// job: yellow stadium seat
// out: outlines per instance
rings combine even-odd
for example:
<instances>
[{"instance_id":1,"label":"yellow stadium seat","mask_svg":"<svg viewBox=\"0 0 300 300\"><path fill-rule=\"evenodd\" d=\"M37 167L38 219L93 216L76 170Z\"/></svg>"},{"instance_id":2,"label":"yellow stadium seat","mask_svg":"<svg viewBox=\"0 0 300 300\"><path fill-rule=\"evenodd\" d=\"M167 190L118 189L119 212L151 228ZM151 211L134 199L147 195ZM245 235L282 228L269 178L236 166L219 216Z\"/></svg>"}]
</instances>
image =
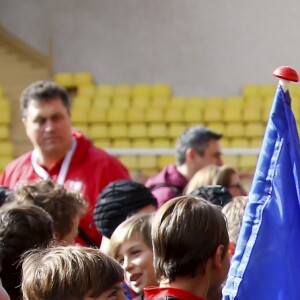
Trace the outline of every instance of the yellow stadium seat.
<instances>
[{"instance_id":1,"label":"yellow stadium seat","mask_svg":"<svg viewBox=\"0 0 300 300\"><path fill-rule=\"evenodd\" d=\"M159 169L161 169L165 167L170 164L174 164L175 159L174 155L160 155L157 160L157 164Z\"/></svg>"},{"instance_id":2,"label":"yellow stadium seat","mask_svg":"<svg viewBox=\"0 0 300 300\"><path fill-rule=\"evenodd\" d=\"M208 107L219 108L219 109L224 107L225 105L225 99L222 97L208 97L206 100L206 107Z\"/></svg>"},{"instance_id":3,"label":"yellow stadium seat","mask_svg":"<svg viewBox=\"0 0 300 300\"><path fill-rule=\"evenodd\" d=\"M293 108L293 110L296 122L299 122L300 120L300 109L296 111L295 112Z\"/></svg>"},{"instance_id":4,"label":"yellow stadium seat","mask_svg":"<svg viewBox=\"0 0 300 300\"><path fill-rule=\"evenodd\" d=\"M270 96L268 97L266 97L262 98L262 107L265 108L269 109L270 110L274 100L274 97Z\"/></svg>"},{"instance_id":5,"label":"yellow stadium seat","mask_svg":"<svg viewBox=\"0 0 300 300\"><path fill-rule=\"evenodd\" d=\"M183 122L183 109L178 107L170 107L165 110L165 121L170 123L175 122Z\"/></svg>"},{"instance_id":6,"label":"yellow stadium seat","mask_svg":"<svg viewBox=\"0 0 300 300\"><path fill-rule=\"evenodd\" d=\"M244 99L244 104L243 106L244 108L247 107L255 109L257 108L260 109L264 106L264 99L266 98L259 95L256 96L245 96Z\"/></svg>"},{"instance_id":7,"label":"yellow stadium seat","mask_svg":"<svg viewBox=\"0 0 300 300\"><path fill-rule=\"evenodd\" d=\"M87 124L83 124L79 123L78 124L74 123L72 125L74 129L80 132L86 134L84 135L88 135L89 131L89 128Z\"/></svg>"},{"instance_id":8,"label":"yellow stadium seat","mask_svg":"<svg viewBox=\"0 0 300 300\"><path fill-rule=\"evenodd\" d=\"M148 131L147 133L148 128L147 128L146 124L142 123L133 123L128 125L128 136L131 138L137 139L139 138L143 138L147 137Z\"/></svg>"},{"instance_id":9,"label":"yellow stadium seat","mask_svg":"<svg viewBox=\"0 0 300 300\"><path fill-rule=\"evenodd\" d=\"M3 156L9 156L13 157L13 144L11 142L7 141L1 141L0 144L0 154L1 158Z\"/></svg>"},{"instance_id":10,"label":"yellow stadium seat","mask_svg":"<svg viewBox=\"0 0 300 300\"><path fill-rule=\"evenodd\" d=\"M230 148L230 139L225 138L227 137L222 137L220 141L220 143L222 147L222 148L226 149L224 148Z\"/></svg>"},{"instance_id":11,"label":"yellow stadium seat","mask_svg":"<svg viewBox=\"0 0 300 300\"><path fill-rule=\"evenodd\" d=\"M148 96L133 96L131 105L133 106L131 107L144 108L149 107L150 103L150 97Z\"/></svg>"},{"instance_id":12,"label":"yellow stadium seat","mask_svg":"<svg viewBox=\"0 0 300 300\"><path fill-rule=\"evenodd\" d=\"M104 84L96 86L96 96L104 96L109 98L113 96L114 92L114 86L112 85L107 84Z\"/></svg>"},{"instance_id":13,"label":"yellow stadium seat","mask_svg":"<svg viewBox=\"0 0 300 300\"><path fill-rule=\"evenodd\" d=\"M260 96L267 97L272 96L274 97L276 90L277 85L275 84L262 84L264 85L260 85L259 88L258 92Z\"/></svg>"},{"instance_id":14,"label":"yellow stadium seat","mask_svg":"<svg viewBox=\"0 0 300 300\"><path fill-rule=\"evenodd\" d=\"M122 123L117 123L119 124L111 124L108 130L108 133L109 137L114 139L117 138L124 138L128 136L128 130L127 125Z\"/></svg>"},{"instance_id":15,"label":"yellow stadium seat","mask_svg":"<svg viewBox=\"0 0 300 300\"><path fill-rule=\"evenodd\" d=\"M130 170L136 170L138 166L137 163L137 157L134 155L121 155L117 158Z\"/></svg>"},{"instance_id":16,"label":"yellow stadium seat","mask_svg":"<svg viewBox=\"0 0 300 300\"><path fill-rule=\"evenodd\" d=\"M115 148L131 148L131 141L127 138L117 138L112 141L112 147Z\"/></svg>"},{"instance_id":17,"label":"yellow stadium seat","mask_svg":"<svg viewBox=\"0 0 300 300\"><path fill-rule=\"evenodd\" d=\"M162 108L168 107L169 103L169 99L168 97L156 96L154 98L153 96L149 104L151 108L152 107L164 107Z\"/></svg>"},{"instance_id":18,"label":"yellow stadium seat","mask_svg":"<svg viewBox=\"0 0 300 300\"><path fill-rule=\"evenodd\" d=\"M247 123L250 122L258 122L263 121L262 112L262 110L257 107L258 108L254 108L245 106L243 111L242 114L243 121Z\"/></svg>"},{"instance_id":19,"label":"yellow stadium seat","mask_svg":"<svg viewBox=\"0 0 300 300\"><path fill-rule=\"evenodd\" d=\"M297 127L298 134L300 134L300 122L299 121L296 123Z\"/></svg>"},{"instance_id":20,"label":"yellow stadium seat","mask_svg":"<svg viewBox=\"0 0 300 300\"><path fill-rule=\"evenodd\" d=\"M233 108L242 108L244 104L244 98L239 96L234 96L230 97L229 96L226 100L225 98L225 107L228 108L226 107Z\"/></svg>"},{"instance_id":21,"label":"yellow stadium seat","mask_svg":"<svg viewBox=\"0 0 300 300\"><path fill-rule=\"evenodd\" d=\"M217 106L215 107L211 107L207 106L204 110L203 114L203 118L204 122L218 122L223 121L223 109Z\"/></svg>"},{"instance_id":22,"label":"yellow stadium seat","mask_svg":"<svg viewBox=\"0 0 300 300\"><path fill-rule=\"evenodd\" d=\"M75 96L72 101L72 108L83 109L89 109L91 106L91 97L87 96Z\"/></svg>"},{"instance_id":23,"label":"yellow stadium seat","mask_svg":"<svg viewBox=\"0 0 300 300\"><path fill-rule=\"evenodd\" d=\"M164 110L162 108L154 107L149 107L145 112L145 121L148 122L161 122L165 121Z\"/></svg>"},{"instance_id":24,"label":"yellow stadium seat","mask_svg":"<svg viewBox=\"0 0 300 300\"><path fill-rule=\"evenodd\" d=\"M187 103L188 99L184 97L172 97L169 101L169 106L174 107L176 107L183 108L187 106Z\"/></svg>"},{"instance_id":25,"label":"yellow stadium seat","mask_svg":"<svg viewBox=\"0 0 300 300\"><path fill-rule=\"evenodd\" d=\"M0 124L7 125L11 124L12 118L11 108L10 106L6 106L2 107L1 104L1 100L0 103Z\"/></svg>"},{"instance_id":26,"label":"yellow stadium seat","mask_svg":"<svg viewBox=\"0 0 300 300\"><path fill-rule=\"evenodd\" d=\"M126 114L127 114L126 110L117 108L111 108L107 110L107 122L113 123L115 122L124 123L126 120Z\"/></svg>"},{"instance_id":27,"label":"yellow stadium seat","mask_svg":"<svg viewBox=\"0 0 300 300\"><path fill-rule=\"evenodd\" d=\"M144 173L147 177L156 175L159 171L161 171L158 167L156 168L149 168L141 170L143 171L143 175Z\"/></svg>"},{"instance_id":28,"label":"yellow stadium seat","mask_svg":"<svg viewBox=\"0 0 300 300\"><path fill-rule=\"evenodd\" d=\"M253 137L255 138L250 138L249 141L249 147L252 148L260 148L262 143L263 138L261 137Z\"/></svg>"},{"instance_id":29,"label":"yellow stadium seat","mask_svg":"<svg viewBox=\"0 0 300 300\"><path fill-rule=\"evenodd\" d=\"M157 169L157 157L154 155L139 155L137 158L137 164L138 168L143 170L146 169Z\"/></svg>"},{"instance_id":30,"label":"yellow stadium seat","mask_svg":"<svg viewBox=\"0 0 300 300\"><path fill-rule=\"evenodd\" d=\"M170 148L171 146L170 140L166 138L157 138L152 141L151 146L153 148Z\"/></svg>"},{"instance_id":31,"label":"yellow stadium seat","mask_svg":"<svg viewBox=\"0 0 300 300\"><path fill-rule=\"evenodd\" d=\"M237 155L223 155L222 158L224 164L235 168L238 168L239 164L239 159L241 158Z\"/></svg>"},{"instance_id":32,"label":"yellow stadium seat","mask_svg":"<svg viewBox=\"0 0 300 300\"><path fill-rule=\"evenodd\" d=\"M150 123L148 126L148 137L153 138L160 138L167 137L168 135L167 131L167 127L165 123Z\"/></svg>"},{"instance_id":33,"label":"yellow stadium seat","mask_svg":"<svg viewBox=\"0 0 300 300\"><path fill-rule=\"evenodd\" d=\"M74 87L75 85L73 81L73 74L70 72L57 72L54 77L54 81L58 84L66 88Z\"/></svg>"},{"instance_id":34,"label":"yellow stadium seat","mask_svg":"<svg viewBox=\"0 0 300 300\"><path fill-rule=\"evenodd\" d=\"M206 103L206 98L202 97L198 97L194 96L195 97L190 97L187 102L188 107L195 108L201 108L205 107Z\"/></svg>"},{"instance_id":35,"label":"yellow stadium seat","mask_svg":"<svg viewBox=\"0 0 300 300\"><path fill-rule=\"evenodd\" d=\"M93 97L95 95L96 91L96 86L93 84L84 84L86 85L81 85L78 87L77 94L79 96L84 96Z\"/></svg>"},{"instance_id":36,"label":"yellow stadium seat","mask_svg":"<svg viewBox=\"0 0 300 300\"><path fill-rule=\"evenodd\" d=\"M106 122L106 110L104 109L99 109L93 108L88 111L88 122L91 123L102 123Z\"/></svg>"},{"instance_id":37,"label":"yellow stadium seat","mask_svg":"<svg viewBox=\"0 0 300 300\"><path fill-rule=\"evenodd\" d=\"M173 123L169 125L168 130L168 134L167 136L172 139L173 138L178 138L187 128L187 126L185 124L181 123Z\"/></svg>"},{"instance_id":38,"label":"yellow stadium seat","mask_svg":"<svg viewBox=\"0 0 300 300\"><path fill-rule=\"evenodd\" d=\"M93 98L92 104L93 110L94 108L96 109L98 108L103 109L107 109L111 107L111 99L109 97L105 96L95 96L97 97Z\"/></svg>"},{"instance_id":39,"label":"yellow stadium seat","mask_svg":"<svg viewBox=\"0 0 300 300\"><path fill-rule=\"evenodd\" d=\"M0 139L4 139L4 140L9 138L9 129L8 127L4 125L0 125Z\"/></svg>"},{"instance_id":40,"label":"yellow stadium seat","mask_svg":"<svg viewBox=\"0 0 300 300\"><path fill-rule=\"evenodd\" d=\"M240 137L242 138L234 138L231 140L230 147L233 148L248 148L249 146L249 140L246 138Z\"/></svg>"},{"instance_id":41,"label":"yellow stadium seat","mask_svg":"<svg viewBox=\"0 0 300 300\"><path fill-rule=\"evenodd\" d=\"M187 106L183 111L183 121L187 123L193 123L193 122L197 123L201 123L203 120L202 108L200 107L193 107Z\"/></svg>"},{"instance_id":42,"label":"yellow stadium seat","mask_svg":"<svg viewBox=\"0 0 300 300\"><path fill-rule=\"evenodd\" d=\"M258 157L257 155L243 155L240 157L239 164L239 168L241 171L245 171L252 172L254 171L257 163Z\"/></svg>"},{"instance_id":43,"label":"yellow stadium seat","mask_svg":"<svg viewBox=\"0 0 300 300\"><path fill-rule=\"evenodd\" d=\"M77 124L86 123L88 122L88 111L87 109L77 108L73 108L71 112L71 117L72 123L79 123Z\"/></svg>"},{"instance_id":44,"label":"yellow stadium seat","mask_svg":"<svg viewBox=\"0 0 300 300\"><path fill-rule=\"evenodd\" d=\"M141 123L145 121L144 113L144 109L142 108L138 108L132 107L127 110L126 122L127 121L129 123Z\"/></svg>"},{"instance_id":45,"label":"yellow stadium seat","mask_svg":"<svg viewBox=\"0 0 300 300\"><path fill-rule=\"evenodd\" d=\"M93 84L93 77L91 73L89 72L77 72L73 74L73 82L75 86L77 86L89 84Z\"/></svg>"},{"instance_id":46,"label":"yellow stadium seat","mask_svg":"<svg viewBox=\"0 0 300 300\"><path fill-rule=\"evenodd\" d=\"M5 97L3 96L1 97L0 98L0 110L4 109L7 110L11 110L11 101Z\"/></svg>"},{"instance_id":47,"label":"yellow stadium seat","mask_svg":"<svg viewBox=\"0 0 300 300\"><path fill-rule=\"evenodd\" d=\"M135 84L137 85L133 85L132 94L134 96L149 96L150 98L151 94L151 86L148 84Z\"/></svg>"},{"instance_id":48,"label":"yellow stadium seat","mask_svg":"<svg viewBox=\"0 0 300 300\"><path fill-rule=\"evenodd\" d=\"M0 98L4 97L4 90L2 86L0 86Z\"/></svg>"},{"instance_id":49,"label":"yellow stadium seat","mask_svg":"<svg viewBox=\"0 0 300 300\"><path fill-rule=\"evenodd\" d=\"M299 85L295 85L293 84L289 86L289 91L292 98L292 99L297 98L299 98L300 96L300 89Z\"/></svg>"},{"instance_id":50,"label":"yellow stadium seat","mask_svg":"<svg viewBox=\"0 0 300 300\"><path fill-rule=\"evenodd\" d=\"M132 148L150 148L151 146L151 144L150 139L146 138L135 138L137 139L133 139L132 144Z\"/></svg>"},{"instance_id":51,"label":"yellow stadium seat","mask_svg":"<svg viewBox=\"0 0 300 300\"><path fill-rule=\"evenodd\" d=\"M121 85L116 85L114 89L114 95L117 96L123 96L128 97L130 98L132 94L132 86L128 84L119 84Z\"/></svg>"},{"instance_id":52,"label":"yellow stadium seat","mask_svg":"<svg viewBox=\"0 0 300 300\"><path fill-rule=\"evenodd\" d=\"M270 108L264 107L262 111L262 118L261 116L262 122L267 123L268 120L270 115Z\"/></svg>"},{"instance_id":53,"label":"yellow stadium seat","mask_svg":"<svg viewBox=\"0 0 300 300\"><path fill-rule=\"evenodd\" d=\"M264 135L265 131L265 127L263 123L261 122L254 122L252 123L247 123L245 126L245 136L249 138L252 138L257 137L262 138Z\"/></svg>"},{"instance_id":54,"label":"yellow stadium seat","mask_svg":"<svg viewBox=\"0 0 300 300\"><path fill-rule=\"evenodd\" d=\"M129 107L130 107L130 98L127 96L114 96L112 99L112 106L116 108L121 109L119 108L125 109Z\"/></svg>"},{"instance_id":55,"label":"yellow stadium seat","mask_svg":"<svg viewBox=\"0 0 300 300\"><path fill-rule=\"evenodd\" d=\"M151 89L151 92L152 96L157 97L155 96L164 97L170 97L171 95L172 94L170 85L166 84L154 84Z\"/></svg>"},{"instance_id":56,"label":"yellow stadium seat","mask_svg":"<svg viewBox=\"0 0 300 300\"><path fill-rule=\"evenodd\" d=\"M294 114L296 120L299 120L300 118L300 99L298 98L294 98L293 100L292 98L292 102L291 104L292 110Z\"/></svg>"},{"instance_id":57,"label":"yellow stadium seat","mask_svg":"<svg viewBox=\"0 0 300 300\"><path fill-rule=\"evenodd\" d=\"M255 84L246 84L243 86L242 95L245 96L255 96L259 94L259 86Z\"/></svg>"},{"instance_id":58,"label":"yellow stadium seat","mask_svg":"<svg viewBox=\"0 0 300 300\"><path fill-rule=\"evenodd\" d=\"M230 123L229 123L225 126L224 135L226 138L230 138L243 137L245 136L245 129L243 123L236 122L232 122Z\"/></svg>"},{"instance_id":59,"label":"yellow stadium seat","mask_svg":"<svg viewBox=\"0 0 300 300\"><path fill-rule=\"evenodd\" d=\"M237 122L242 121L242 108L240 107L232 107L226 106L224 109L224 116L223 118L224 122Z\"/></svg>"},{"instance_id":60,"label":"yellow stadium seat","mask_svg":"<svg viewBox=\"0 0 300 300\"><path fill-rule=\"evenodd\" d=\"M7 165L13 160L13 156L9 155L5 155L4 157L4 155L0 157L0 172L4 170Z\"/></svg>"},{"instance_id":61,"label":"yellow stadium seat","mask_svg":"<svg viewBox=\"0 0 300 300\"><path fill-rule=\"evenodd\" d=\"M208 122L207 125L207 127L217 132L217 133L224 134L225 130L225 126L223 122Z\"/></svg>"},{"instance_id":62,"label":"yellow stadium seat","mask_svg":"<svg viewBox=\"0 0 300 300\"><path fill-rule=\"evenodd\" d=\"M110 139L102 138L98 138L94 140L94 143L96 147L103 148L111 148L111 141Z\"/></svg>"},{"instance_id":63,"label":"yellow stadium seat","mask_svg":"<svg viewBox=\"0 0 300 300\"><path fill-rule=\"evenodd\" d=\"M88 135L93 139L105 139L109 137L108 134L108 130L107 125L103 124L94 124L89 127L89 133Z\"/></svg>"}]
</instances>

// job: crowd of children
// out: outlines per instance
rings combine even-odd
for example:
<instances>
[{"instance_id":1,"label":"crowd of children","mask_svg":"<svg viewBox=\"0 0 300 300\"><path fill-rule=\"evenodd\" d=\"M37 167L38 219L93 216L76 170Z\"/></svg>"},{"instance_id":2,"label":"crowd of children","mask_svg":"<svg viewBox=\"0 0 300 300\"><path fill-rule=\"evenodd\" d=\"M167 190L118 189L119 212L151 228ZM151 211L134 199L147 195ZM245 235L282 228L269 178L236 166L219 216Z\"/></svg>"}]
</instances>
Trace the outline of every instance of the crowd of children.
<instances>
[{"instance_id":1,"label":"crowd of children","mask_svg":"<svg viewBox=\"0 0 300 300\"><path fill-rule=\"evenodd\" d=\"M229 249L233 252L247 198L236 170L222 164L220 141L222 135L200 125L189 128L179 137L176 147L176 163L168 166L144 184L130 180L128 171L118 160L95 146L85 136L71 129L70 114L70 101L65 90L53 82L37 82L28 87L21 96L21 110L26 132L33 145L33 150L12 162L1 175L0 210L0 300L53 300L158 299L199 300L203 299L214 300L221 299L221 289L227 274L230 262ZM228 218L229 237L224 213Z\"/></svg>"}]
</instances>

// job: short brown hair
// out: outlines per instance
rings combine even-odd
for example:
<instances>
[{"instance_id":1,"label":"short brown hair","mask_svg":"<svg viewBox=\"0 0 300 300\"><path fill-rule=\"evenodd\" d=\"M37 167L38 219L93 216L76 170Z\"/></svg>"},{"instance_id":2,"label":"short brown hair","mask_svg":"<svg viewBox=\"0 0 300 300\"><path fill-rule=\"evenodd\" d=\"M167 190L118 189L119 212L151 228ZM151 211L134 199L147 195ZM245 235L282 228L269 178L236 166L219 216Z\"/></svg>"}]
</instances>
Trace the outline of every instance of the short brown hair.
<instances>
[{"instance_id":1,"label":"short brown hair","mask_svg":"<svg viewBox=\"0 0 300 300\"><path fill-rule=\"evenodd\" d=\"M19 263L21 258L22 254L31 249L46 247L52 239L53 233L53 222L51 217L47 212L40 208L32 205L24 205L20 206L12 205L1 209L0 214L0 278L1 276L3 286L12 299L20 299L21 267Z\"/></svg>"},{"instance_id":2,"label":"short brown hair","mask_svg":"<svg viewBox=\"0 0 300 300\"><path fill-rule=\"evenodd\" d=\"M101 252L97 249L78 246L68 246L66 247L60 246L58 247L45 249L41 251L33 251L28 253L25 257L22 266L22 275L23 273L22 287L23 295L25 300L81 300L86 296L93 297L97 297L114 286L115 284L123 281L124 277L122 268L117 261Z\"/></svg>"},{"instance_id":3,"label":"short brown hair","mask_svg":"<svg viewBox=\"0 0 300 300\"><path fill-rule=\"evenodd\" d=\"M17 185L15 193L16 202L19 204L29 204L38 206L42 208L52 216L54 224L54 230L58 235L59 240L72 230L74 218L78 215L82 216L87 211L87 201L81 194L68 191L62 186L56 186L50 179L46 179L35 182L22 182Z\"/></svg>"},{"instance_id":4,"label":"short brown hair","mask_svg":"<svg viewBox=\"0 0 300 300\"><path fill-rule=\"evenodd\" d=\"M30 101L39 101L37 102L46 101L50 101L55 98L59 98L70 113L70 100L67 92L65 89L54 82L48 81L37 81L28 86L22 93L20 99L20 105L21 113L22 117L26 117L27 111L28 106Z\"/></svg>"},{"instance_id":5,"label":"short brown hair","mask_svg":"<svg viewBox=\"0 0 300 300\"><path fill-rule=\"evenodd\" d=\"M151 230L151 226L152 214L146 214L139 213L132 216L120 224L116 229L112 235L110 241L110 255L116 259L120 248L123 243L128 240L132 238L135 234L139 234L141 238L145 243L152 251Z\"/></svg>"},{"instance_id":6,"label":"short brown hair","mask_svg":"<svg viewBox=\"0 0 300 300\"><path fill-rule=\"evenodd\" d=\"M186 195L169 200L159 209L154 217L152 225L152 238L155 270L158 277L168 279L170 283L178 276L189 276L193 277L200 272L204 273L207 260L213 256L219 245L224 245L225 249L223 253L225 257L229 242L225 218L219 207L214 205L203 199Z\"/></svg>"},{"instance_id":7,"label":"short brown hair","mask_svg":"<svg viewBox=\"0 0 300 300\"><path fill-rule=\"evenodd\" d=\"M237 170L236 169L232 167L227 165L222 165L224 166L219 167L219 171L216 175L214 179L212 184L221 185L227 187L229 187L231 182L231 179L232 175L237 174Z\"/></svg>"}]
</instances>

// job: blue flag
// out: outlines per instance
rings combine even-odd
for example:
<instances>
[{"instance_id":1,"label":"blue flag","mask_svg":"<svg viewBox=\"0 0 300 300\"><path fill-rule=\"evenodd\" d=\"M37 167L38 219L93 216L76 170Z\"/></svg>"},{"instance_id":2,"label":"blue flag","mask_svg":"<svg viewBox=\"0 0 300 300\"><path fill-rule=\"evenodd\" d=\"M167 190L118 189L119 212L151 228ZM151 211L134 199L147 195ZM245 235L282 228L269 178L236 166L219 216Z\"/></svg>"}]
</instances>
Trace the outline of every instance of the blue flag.
<instances>
[{"instance_id":1,"label":"blue flag","mask_svg":"<svg viewBox=\"0 0 300 300\"><path fill-rule=\"evenodd\" d=\"M273 300L277 299L300 300L300 294L300 180L300 144L295 119L291 107L291 99L288 91L284 92L279 83L276 92L261 149L249 196L249 201L246 207L242 226L226 284L223 290L223 299L248 300Z\"/></svg>"}]
</instances>

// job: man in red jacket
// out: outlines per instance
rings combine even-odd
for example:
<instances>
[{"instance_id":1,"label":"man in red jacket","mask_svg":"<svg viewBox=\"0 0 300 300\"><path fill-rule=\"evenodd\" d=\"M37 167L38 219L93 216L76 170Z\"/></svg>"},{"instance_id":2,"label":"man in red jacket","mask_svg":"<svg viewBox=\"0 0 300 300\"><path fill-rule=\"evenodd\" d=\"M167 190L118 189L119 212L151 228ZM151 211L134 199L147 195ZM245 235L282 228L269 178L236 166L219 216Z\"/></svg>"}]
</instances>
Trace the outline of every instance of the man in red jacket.
<instances>
[{"instance_id":1,"label":"man in red jacket","mask_svg":"<svg viewBox=\"0 0 300 300\"><path fill-rule=\"evenodd\" d=\"M87 137L80 133L72 130L71 124L70 107L70 101L66 90L53 82L45 81L40 81L32 84L24 90L21 96L21 107L22 119L28 136L33 145L34 150L21 156L9 164L4 171L0 179L0 185L13 189L18 181L33 181L42 178L50 178L57 183L72 191L79 192L86 196L89 202L89 209L86 215L83 216L80 223L79 235L81 238L80 243L85 244L94 244L99 246L101 242L101 235L97 230L93 221L93 212L97 196L107 184L113 181L121 179L129 179L129 174L127 169L115 158L104 151L95 147Z\"/></svg>"}]
</instances>

